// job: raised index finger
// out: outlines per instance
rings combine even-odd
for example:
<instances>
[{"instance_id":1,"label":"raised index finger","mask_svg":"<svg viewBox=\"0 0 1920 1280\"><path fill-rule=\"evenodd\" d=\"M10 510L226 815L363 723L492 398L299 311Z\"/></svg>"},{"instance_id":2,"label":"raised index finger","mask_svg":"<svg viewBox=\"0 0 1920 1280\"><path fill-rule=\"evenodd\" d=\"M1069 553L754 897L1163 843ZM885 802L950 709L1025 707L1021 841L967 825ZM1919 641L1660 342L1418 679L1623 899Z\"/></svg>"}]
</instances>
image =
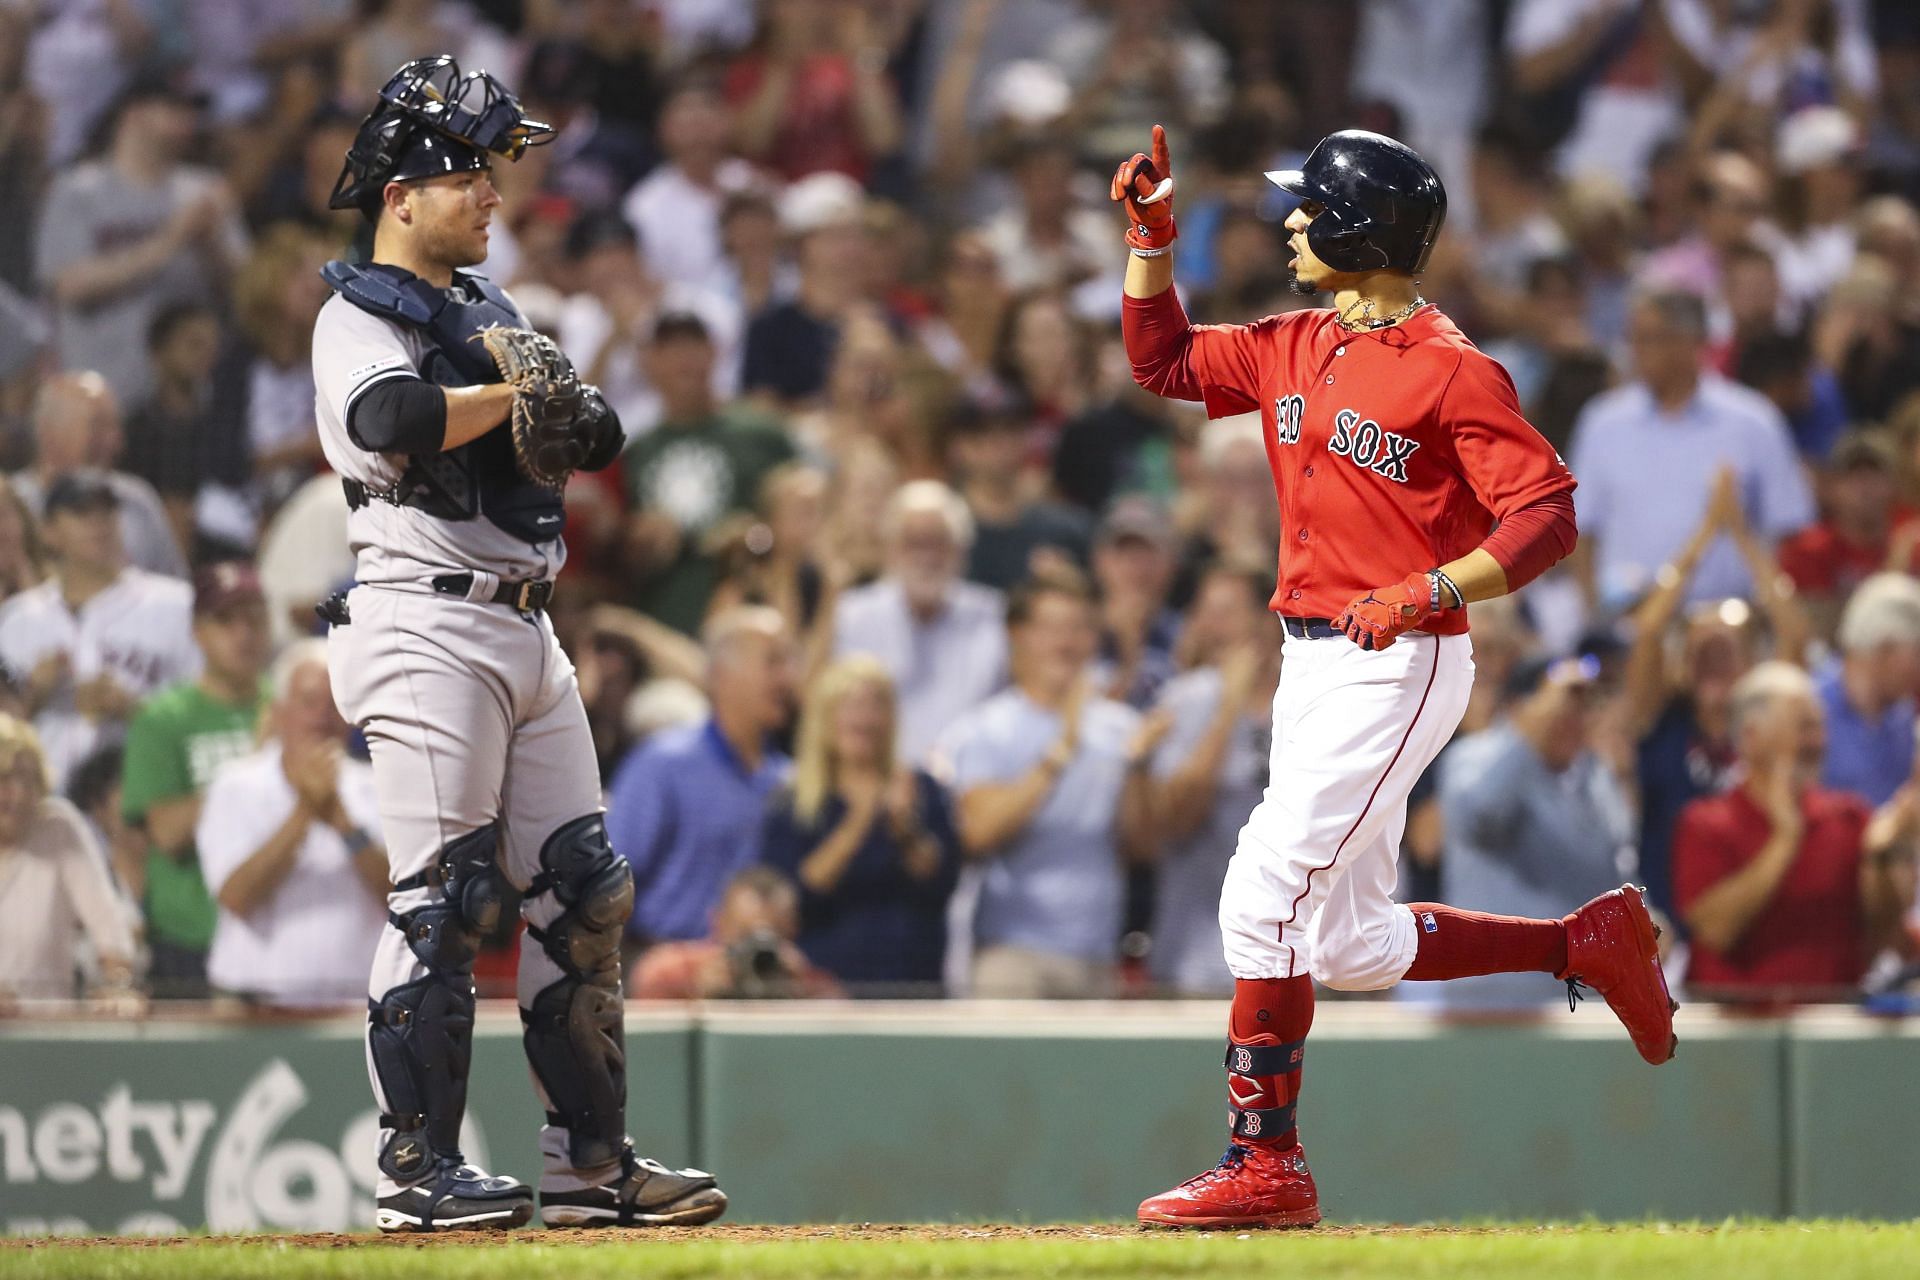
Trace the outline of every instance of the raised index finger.
<instances>
[{"instance_id":1,"label":"raised index finger","mask_svg":"<svg viewBox=\"0 0 1920 1280\"><path fill-rule=\"evenodd\" d=\"M1156 123L1152 131L1152 162L1162 178L1171 176L1170 157L1164 128Z\"/></svg>"}]
</instances>

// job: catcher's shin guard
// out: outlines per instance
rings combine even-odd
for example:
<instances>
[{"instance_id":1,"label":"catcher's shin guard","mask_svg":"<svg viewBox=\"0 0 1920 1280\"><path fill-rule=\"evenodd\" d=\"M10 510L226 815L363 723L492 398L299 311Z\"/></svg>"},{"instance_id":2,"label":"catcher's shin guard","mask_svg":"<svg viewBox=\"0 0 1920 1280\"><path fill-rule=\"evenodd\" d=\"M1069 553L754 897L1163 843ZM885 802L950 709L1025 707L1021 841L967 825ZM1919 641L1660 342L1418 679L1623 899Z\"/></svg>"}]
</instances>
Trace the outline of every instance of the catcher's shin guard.
<instances>
[{"instance_id":1,"label":"catcher's shin guard","mask_svg":"<svg viewBox=\"0 0 1920 1280\"><path fill-rule=\"evenodd\" d=\"M611 850L601 815L595 814L566 823L550 836L539 854L542 868L528 889L527 898L551 891L564 909L544 928L528 927L528 934L562 971L562 977L539 992L521 1013L526 1055L549 1100L549 1123L567 1129L570 1161L576 1169L594 1169L621 1159L626 1143L624 1110L626 1089L619 943L633 904L631 867Z\"/></svg>"},{"instance_id":2,"label":"catcher's shin guard","mask_svg":"<svg viewBox=\"0 0 1920 1280\"><path fill-rule=\"evenodd\" d=\"M429 887L439 890L439 900L388 917L427 972L421 978L392 987L379 1000L369 1000L369 1055L385 1109L380 1122L387 1132L379 1158L381 1173L401 1184L418 1181L439 1164L460 1165L459 1135L465 1108L475 999L471 971L481 938L497 924L505 880L497 862L497 829L489 825L449 843L429 870L396 883L396 893Z\"/></svg>"}]
</instances>

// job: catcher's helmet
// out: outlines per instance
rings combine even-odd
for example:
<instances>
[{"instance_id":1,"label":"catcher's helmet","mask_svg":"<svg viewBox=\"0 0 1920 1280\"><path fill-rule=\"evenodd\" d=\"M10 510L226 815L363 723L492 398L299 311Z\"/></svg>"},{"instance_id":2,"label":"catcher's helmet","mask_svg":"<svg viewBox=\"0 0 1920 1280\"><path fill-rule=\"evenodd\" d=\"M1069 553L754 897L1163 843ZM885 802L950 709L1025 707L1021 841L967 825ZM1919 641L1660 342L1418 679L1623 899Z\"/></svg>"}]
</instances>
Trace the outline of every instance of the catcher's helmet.
<instances>
[{"instance_id":1,"label":"catcher's helmet","mask_svg":"<svg viewBox=\"0 0 1920 1280\"><path fill-rule=\"evenodd\" d=\"M1265 177L1291 194L1324 207L1307 228L1307 242L1317 257L1336 271L1357 272L1387 269L1413 274L1424 270L1444 219L1447 203L1444 186L1431 166L1411 148L1391 138L1359 129L1331 133L1314 148L1300 170L1268 171Z\"/></svg>"},{"instance_id":2,"label":"catcher's helmet","mask_svg":"<svg viewBox=\"0 0 1920 1280\"><path fill-rule=\"evenodd\" d=\"M482 70L463 75L451 55L412 60L400 68L381 91L379 104L362 122L328 202L331 209L358 208L370 215L377 212L386 183L488 168L492 154L516 161L528 146L551 141L555 131L548 125L525 117L518 101L496 78Z\"/></svg>"}]
</instances>

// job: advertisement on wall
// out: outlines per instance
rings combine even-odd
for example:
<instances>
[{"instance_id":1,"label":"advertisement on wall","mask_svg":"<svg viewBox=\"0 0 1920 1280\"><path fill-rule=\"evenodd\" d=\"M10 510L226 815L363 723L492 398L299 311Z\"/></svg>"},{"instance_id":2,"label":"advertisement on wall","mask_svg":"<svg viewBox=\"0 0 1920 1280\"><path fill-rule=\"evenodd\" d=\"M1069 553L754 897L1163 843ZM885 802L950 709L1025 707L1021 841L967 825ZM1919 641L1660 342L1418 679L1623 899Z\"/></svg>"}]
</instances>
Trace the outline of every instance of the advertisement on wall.
<instances>
[{"instance_id":1,"label":"advertisement on wall","mask_svg":"<svg viewBox=\"0 0 1920 1280\"><path fill-rule=\"evenodd\" d=\"M204 1228L217 1232L358 1230L371 1226L378 1122L356 1031L346 1028L318 1033L254 1030L227 1040L205 1036L122 1041L80 1037L11 1039L6 1047L7 1076L0 1086L0 1232L11 1234L162 1234ZM467 1157L495 1169L488 1134L509 1131L528 1165L538 1118L516 1037L476 1037L476 1069L462 1145ZM498 1170L528 1177L532 1168L506 1167Z\"/></svg>"}]
</instances>

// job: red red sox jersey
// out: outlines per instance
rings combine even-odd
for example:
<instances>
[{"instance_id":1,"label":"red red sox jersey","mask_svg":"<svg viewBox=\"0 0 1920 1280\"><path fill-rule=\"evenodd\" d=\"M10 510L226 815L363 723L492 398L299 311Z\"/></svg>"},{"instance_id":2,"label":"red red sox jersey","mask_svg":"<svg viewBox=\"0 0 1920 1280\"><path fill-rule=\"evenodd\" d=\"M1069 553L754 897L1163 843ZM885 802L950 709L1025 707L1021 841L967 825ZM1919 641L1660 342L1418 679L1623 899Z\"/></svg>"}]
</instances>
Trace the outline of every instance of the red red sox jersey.
<instances>
[{"instance_id":1,"label":"red red sox jersey","mask_svg":"<svg viewBox=\"0 0 1920 1280\"><path fill-rule=\"evenodd\" d=\"M1288 617L1336 617L1358 594L1458 558L1480 545L1499 519L1575 488L1573 477L1558 454L1523 417L1507 371L1473 345L1445 315L1429 304L1399 325L1363 333L1348 331L1327 308L1293 312L1246 324L1190 327L1171 289L1152 299L1125 299L1128 345L1137 380L1160 395L1203 401L1211 418L1259 410L1282 521L1278 586L1270 607ZM1468 629L1464 609L1431 618L1422 629L1447 635Z\"/></svg>"}]
</instances>

